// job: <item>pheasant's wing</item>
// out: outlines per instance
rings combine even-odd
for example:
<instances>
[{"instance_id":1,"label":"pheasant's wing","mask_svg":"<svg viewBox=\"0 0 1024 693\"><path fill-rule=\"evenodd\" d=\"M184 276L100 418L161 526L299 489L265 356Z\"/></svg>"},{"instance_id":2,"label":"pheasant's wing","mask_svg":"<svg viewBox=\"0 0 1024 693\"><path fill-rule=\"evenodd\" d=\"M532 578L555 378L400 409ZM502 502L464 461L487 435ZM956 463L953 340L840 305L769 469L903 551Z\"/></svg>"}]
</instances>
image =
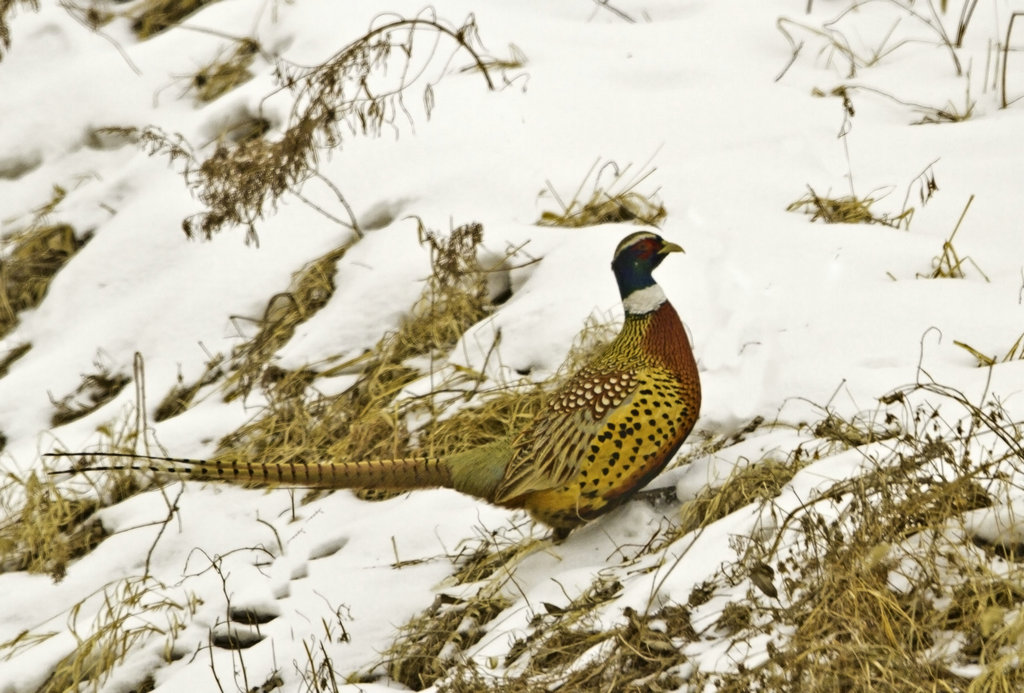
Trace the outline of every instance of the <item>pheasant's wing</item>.
<instances>
[{"instance_id":1,"label":"pheasant's wing","mask_svg":"<svg viewBox=\"0 0 1024 693\"><path fill-rule=\"evenodd\" d=\"M584 369L577 374L554 395L552 400L527 430L522 433L515 443L515 452L496 491L496 502L512 499L529 492L550 489L564 484L578 474L595 438L618 408L632 399L639 385L637 374L631 371L600 372L592 369Z\"/></svg>"}]
</instances>

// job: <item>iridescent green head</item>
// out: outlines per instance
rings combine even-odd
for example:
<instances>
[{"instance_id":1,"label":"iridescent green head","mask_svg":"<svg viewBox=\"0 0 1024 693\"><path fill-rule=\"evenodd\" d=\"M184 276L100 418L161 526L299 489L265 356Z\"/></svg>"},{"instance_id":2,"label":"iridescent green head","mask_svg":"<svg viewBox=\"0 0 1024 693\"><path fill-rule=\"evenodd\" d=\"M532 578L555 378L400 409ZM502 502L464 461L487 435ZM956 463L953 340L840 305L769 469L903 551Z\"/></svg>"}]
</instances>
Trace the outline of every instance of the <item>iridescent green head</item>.
<instances>
[{"instance_id":1,"label":"iridescent green head","mask_svg":"<svg viewBox=\"0 0 1024 693\"><path fill-rule=\"evenodd\" d=\"M640 231L632 234L623 239L616 249L612 262L612 267L627 312L637 313L650 312L664 301L664 295L659 292L645 292L644 290L657 286L651 274L668 253L684 251L679 245L666 241L657 234L647 231ZM661 298L655 297L653 293L658 293Z\"/></svg>"}]
</instances>

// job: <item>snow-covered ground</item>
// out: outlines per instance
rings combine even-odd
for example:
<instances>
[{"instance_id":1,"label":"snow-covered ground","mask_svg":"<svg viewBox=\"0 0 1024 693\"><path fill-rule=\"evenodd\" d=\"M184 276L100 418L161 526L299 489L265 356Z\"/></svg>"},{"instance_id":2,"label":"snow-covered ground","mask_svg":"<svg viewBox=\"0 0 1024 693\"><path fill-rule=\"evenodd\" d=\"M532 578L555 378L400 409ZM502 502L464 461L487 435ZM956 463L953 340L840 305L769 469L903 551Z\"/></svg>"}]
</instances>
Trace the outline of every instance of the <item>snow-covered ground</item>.
<instances>
[{"instance_id":1,"label":"snow-covered ground","mask_svg":"<svg viewBox=\"0 0 1024 693\"><path fill-rule=\"evenodd\" d=\"M359 354L399 325L429 274L429 252L416 242L416 216L434 230L478 220L491 257L523 245L522 258L542 259L511 272L512 297L468 333L449 358L480 368L500 327L500 368L542 378L557 368L589 315L621 315L609 262L617 241L637 227L616 224L574 229L535 226L541 212L555 207L546 186L569 198L596 159L656 168L637 190L656 194L669 212L660 233L683 246L655 275L691 331L704 389L702 416L692 440L736 432L757 416L794 426L821 416L825 404L847 416L878 408L878 396L924 377L958 388L973 402L995 394L1014 421L1023 418L1024 360L982 369L956 339L990 355L1004 355L1024 331L1024 239L1020 218L1024 101L1024 58L1010 50L1003 93L1000 50L1016 0L979 2L955 61L929 20L955 36L961 3L933 16L927 3L872 2L846 14L847 0L785 1L621 0L614 11L587 0L492 2L450 1L436 11L456 27L472 12L490 54L504 57L513 43L528 60L493 90L443 43L423 79L436 80L431 118L423 112L418 82L406 100L410 113L378 138L353 136L321 159L319 171L341 190L369 230L338 263L335 295L279 352L276 363L289 369ZM280 129L289 109L287 92L274 95L273 65L257 57L251 80L211 103L199 104L187 90L192 75L246 35L293 63L316 65L362 34L384 7L380 2L222 0L191 16L180 26L139 42L122 16L93 33L56 2L16 13L0 69L0 233L23 229L59 186L67 193L48 217L94 236L56 276L43 303L0 340L0 357L23 343L32 347L0 380L1 467L19 476L41 468L43 451L92 448L104 440L98 427L134 420L135 386L87 417L53 429L53 406L99 367L131 376L135 353L143 356L149 413L176 382L199 379L212 354L226 354L253 334L252 322L301 266L353 238L351 232L289 195L257 225L258 247L238 228L201 241L185 239L181 219L202 210L174 166L125 142L99 145L96 128L157 126L209 151L225 124L259 112ZM455 556L471 541L546 534L515 514L445 490L422 491L371 504L341 491L300 506L301 492L188 484L147 491L101 512L108 539L69 566L63 581L17 571L0 575L0 692L35 692L104 610L104 589L120 590L148 571L146 603L165 598L177 606L152 609L153 629L99 688L126 692L152 673L156 691L250 690L279 675L285 690L297 690L322 642L343 688L350 674L366 678L401 626L447 590ZM603 575L619 580L623 589L600 613L613 622L624 610L678 602L737 555L732 538L762 524L755 509L740 510L660 554L632 557L679 509L634 502L513 565L508 607L467 655L498 676L504 655L545 603L565 606ZM152 437L174 456L211 455L219 439L259 413L259 396L227 402L212 388L187 412L152 426ZM807 434L777 427L667 473L652 486L677 486L684 501L740 464L793 451ZM872 212L894 216L913 205L910 228L816 223L787 207L809 191L825 196L877 197ZM688 645L693 669L712 672L764 661L765 643L752 640L742 654L724 636ZM780 502L790 510L822 483L856 474L863 457L843 452L804 469ZM261 641L245 650L207 646L226 626L228 607L265 614ZM974 200L953 239L966 278L926 280L971 195ZM964 123L912 124L926 114L908 103L965 111L965 93L974 111ZM342 218L345 211L314 181L303 193ZM851 76L850 59L826 39L823 26L865 61ZM721 594L701 608L706 627L729 599ZM412 17L421 3L393 0L386 10ZM923 204L921 172L933 177L939 189ZM832 89L846 84L852 112ZM797 57L776 22L802 46ZM27 631L39 644L9 643ZM350 690L387 688L381 679ZM1010 45L1024 46L1020 25Z\"/></svg>"}]
</instances>

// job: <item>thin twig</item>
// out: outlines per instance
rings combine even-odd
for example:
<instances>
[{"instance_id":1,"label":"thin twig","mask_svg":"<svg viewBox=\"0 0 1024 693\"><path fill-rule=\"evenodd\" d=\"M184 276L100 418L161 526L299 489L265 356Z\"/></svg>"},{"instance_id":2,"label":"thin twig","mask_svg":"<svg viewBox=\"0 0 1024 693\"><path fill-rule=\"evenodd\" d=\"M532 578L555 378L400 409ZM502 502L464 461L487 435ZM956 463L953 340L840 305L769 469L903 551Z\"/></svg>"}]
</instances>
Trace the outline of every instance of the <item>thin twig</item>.
<instances>
[{"instance_id":1,"label":"thin twig","mask_svg":"<svg viewBox=\"0 0 1024 693\"><path fill-rule=\"evenodd\" d=\"M1019 16L1024 15L1024 12L1012 12L1008 23L1006 36L1003 47L1003 59L1001 79L1001 108L1008 108L1006 81L1010 39L1012 32L1015 19Z\"/></svg>"}]
</instances>

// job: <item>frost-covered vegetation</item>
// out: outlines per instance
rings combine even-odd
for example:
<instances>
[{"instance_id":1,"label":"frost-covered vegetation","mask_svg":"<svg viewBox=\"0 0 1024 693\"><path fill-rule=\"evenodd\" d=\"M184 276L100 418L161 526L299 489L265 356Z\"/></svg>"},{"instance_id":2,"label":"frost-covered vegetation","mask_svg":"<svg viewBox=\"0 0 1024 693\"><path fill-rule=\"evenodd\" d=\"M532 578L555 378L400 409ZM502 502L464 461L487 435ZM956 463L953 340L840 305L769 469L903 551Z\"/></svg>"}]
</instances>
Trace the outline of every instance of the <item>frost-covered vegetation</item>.
<instances>
[{"instance_id":1,"label":"frost-covered vegetation","mask_svg":"<svg viewBox=\"0 0 1024 693\"><path fill-rule=\"evenodd\" d=\"M0 588L0 690L13 693L81 691L482 691L1013 691L1023 687L1024 510L1024 251L1018 230L1024 26L1009 0L921 0L447 3L434 9L410 2L255 1L93 0L49 4L0 0ZM126 472L82 471L142 454L277 463L451 453L517 434L556 385L615 334L621 311L608 263L616 242L638 226L653 226L688 252L658 277L692 334L705 394L699 427L664 474L627 505L557 541L525 516L443 490L357 494L207 485Z\"/></svg>"}]
</instances>

